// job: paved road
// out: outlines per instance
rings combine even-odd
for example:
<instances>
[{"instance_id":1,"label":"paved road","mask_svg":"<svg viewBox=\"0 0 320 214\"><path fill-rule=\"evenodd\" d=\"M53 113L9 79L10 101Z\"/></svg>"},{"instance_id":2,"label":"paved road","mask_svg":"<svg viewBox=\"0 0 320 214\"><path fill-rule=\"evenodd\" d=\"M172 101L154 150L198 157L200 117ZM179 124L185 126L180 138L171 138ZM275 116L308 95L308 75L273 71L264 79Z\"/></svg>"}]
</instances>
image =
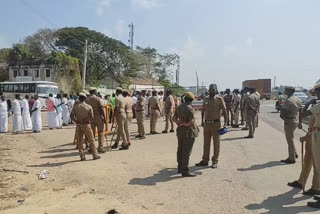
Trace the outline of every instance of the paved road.
<instances>
[{"instance_id":1,"label":"paved road","mask_svg":"<svg viewBox=\"0 0 320 214\"><path fill-rule=\"evenodd\" d=\"M7 179L11 175L8 185L3 189L3 182L0 186L1 196L9 194L9 199L4 201L0 198L0 212L6 214L22 213L26 214L43 213L54 214L66 213L70 214L93 213L102 214L111 209L115 209L120 213L176 214L267 213L275 214L292 213L305 213L316 212L305 205L313 199L302 195L300 191L289 188L286 183L298 178L301 166L300 160L294 165L282 165L279 160L287 157L287 147L279 114L270 113L273 109L271 101L262 102L261 115L261 120L254 139L243 139L248 133L235 128L222 137L220 159L218 169L204 168L197 168L193 165L201 160L203 140L202 133L196 140L190 160L191 171L195 172L198 176L194 178L182 178L176 172L176 154L177 140L175 134L147 136L146 140L138 141L132 140L132 146L129 151L114 151L103 154L101 159L97 161L91 161L91 156L87 154L88 161L80 162L78 153L71 144L74 134L74 128L70 127L60 130L44 130L41 134L1 135L0 143L0 167L28 171L28 174L5 172L3 177ZM49 172L47 180L38 180L36 174L46 168ZM165 124L160 118L157 130L161 131ZM22 198L26 200L22 205L18 205L16 201ZM135 133L137 127L134 123L131 128ZM148 132L149 126L148 119L145 125ZM299 142L296 148L300 151Z\"/></svg>"}]
</instances>

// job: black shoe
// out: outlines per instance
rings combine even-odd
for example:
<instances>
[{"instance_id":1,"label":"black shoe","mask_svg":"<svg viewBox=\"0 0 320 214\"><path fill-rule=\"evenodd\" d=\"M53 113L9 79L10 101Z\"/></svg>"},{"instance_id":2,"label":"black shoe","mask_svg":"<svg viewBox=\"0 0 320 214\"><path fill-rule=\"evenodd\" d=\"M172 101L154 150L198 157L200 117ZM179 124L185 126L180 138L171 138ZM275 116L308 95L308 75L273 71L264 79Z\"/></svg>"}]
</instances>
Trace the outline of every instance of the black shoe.
<instances>
[{"instance_id":1,"label":"black shoe","mask_svg":"<svg viewBox=\"0 0 320 214\"><path fill-rule=\"evenodd\" d=\"M297 181L292 181L294 182L289 182L287 185L294 188L302 189L302 185Z\"/></svg>"},{"instance_id":2,"label":"black shoe","mask_svg":"<svg viewBox=\"0 0 320 214\"><path fill-rule=\"evenodd\" d=\"M174 133L174 130L170 130L170 133Z\"/></svg>"},{"instance_id":3,"label":"black shoe","mask_svg":"<svg viewBox=\"0 0 320 214\"><path fill-rule=\"evenodd\" d=\"M86 161L86 157L82 157L81 160L82 161Z\"/></svg>"},{"instance_id":4,"label":"black shoe","mask_svg":"<svg viewBox=\"0 0 320 214\"><path fill-rule=\"evenodd\" d=\"M288 164L295 164L296 161L292 160L289 160L288 158L284 160L281 160L281 162Z\"/></svg>"},{"instance_id":5,"label":"black shoe","mask_svg":"<svg viewBox=\"0 0 320 214\"><path fill-rule=\"evenodd\" d=\"M183 173L182 172L179 168L177 172L179 173L177 174L179 174Z\"/></svg>"},{"instance_id":6,"label":"black shoe","mask_svg":"<svg viewBox=\"0 0 320 214\"><path fill-rule=\"evenodd\" d=\"M93 157L93 160L97 160L101 158L101 156L96 155L98 156Z\"/></svg>"},{"instance_id":7,"label":"black shoe","mask_svg":"<svg viewBox=\"0 0 320 214\"><path fill-rule=\"evenodd\" d=\"M145 136L141 136L139 139L141 140L147 138Z\"/></svg>"},{"instance_id":8,"label":"black shoe","mask_svg":"<svg viewBox=\"0 0 320 214\"><path fill-rule=\"evenodd\" d=\"M99 155L100 154L107 152L102 148L99 148L98 151Z\"/></svg>"},{"instance_id":9,"label":"black shoe","mask_svg":"<svg viewBox=\"0 0 320 214\"><path fill-rule=\"evenodd\" d=\"M251 139L255 137L252 136L247 136L243 138L247 139Z\"/></svg>"},{"instance_id":10,"label":"black shoe","mask_svg":"<svg viewBox=\"0 0 320 214\"><path fill-rule=\"evenodd\" d=\"M158 132L153 132L154 135L159 134Z\"/></svg>"},{"instance_id":11,"label":"black shoe","mask_svg":"<svg viewBox=\"0 0 320 214\"><path fill-rule=\"evenodd\" d=\"M197 174L189 173L182 173L182 177L195 177L196 175Z\"/></svg>"},{"instance_id":12,"label":"black shoe","mask_svg":"<svg viewBox=\"0 0 320 214\"><path fill-rule=\"evenodd\" d=\"M311 189L308 190L303 192L303 195L309 196L320 195L320 191L315 190Z\"/></svg>"},{"instance_id":13,"label":"black shoe","mask_svg":"<svg viewBox=\"0 0 320 214\"><path fill-rule=\"evenodd\" d=\"M168 131L165 131L165 130L161 132L164 134L168 133Z\"/></svg>"},{"instance_id":14,"label":"black shoe","mask_svg":"<svg viewBox=\"0 0 320 214\"><path fill-rule=\"evenodd\" d=\"M298 155L299 154L295 153L295 158L298 159Z\"/></svg>"},{"instance_id":15,"label":"black shoe","mask_svg":"<svg viewBox=\"0 0 320 214\"><path fill-rule=\"evenodd\" d=\"M123 145L118 149L121 150L129 150L129 145Z\"/></svg>"},{"instance_id":16,"label":"black shoe","mask_svg":"<svg viewBox=\"0 0 320 214\"><path fill-rule=\"evenodd\" d=\"M137 138L135 139L140 138L143 136L138 135L134 137Z\"/></svg>"},{"instance_id":17,"label":"black shoe","mask_svg":"<svg viewBox=\"0 0 320 214\"><path fill-rule=\"evenodd\" d=\"M117 149L118 147L118 143L114 143L116 144L112 145L111 149Z\"/></svg>"},{"instance_id":18,"label":"black shoe","mask_svg":"<svg viewBox=\"0 0 320 214\"><path fill-rule=\"evenodd\" d=\"M316 201L318 202L308 202L307 205L308 207L315 208L319 209L320 207L320 201Z\"/></svg>"},{"instance_id":19,"label":"black shoe","mask_svg":"<svg viewBox=\"0 0 320 214\"><path fill-rule=\"evenodd\" d=\"M240 130L249 130L249 129L245 127Z\"/></svg>"},{"instance_id":20,"label":"black shoe","mask_svg":"<svg viewBox=\"0 0 320 214\"><path fill-rule=\"evenodd\" d=\"M239 125L232 125L232 128L239 128Z\"/></svg>"},{"instance_id":21,"label":"black shoe","mask_svg":"<svg viewBox=\"0 0 320 214\"><path fill-rule=\"evenodd\" d=\"M208 166L208 163L207 163L203 161L200 162L194 165L200 167Z\"/></svg>"}]
</instances>

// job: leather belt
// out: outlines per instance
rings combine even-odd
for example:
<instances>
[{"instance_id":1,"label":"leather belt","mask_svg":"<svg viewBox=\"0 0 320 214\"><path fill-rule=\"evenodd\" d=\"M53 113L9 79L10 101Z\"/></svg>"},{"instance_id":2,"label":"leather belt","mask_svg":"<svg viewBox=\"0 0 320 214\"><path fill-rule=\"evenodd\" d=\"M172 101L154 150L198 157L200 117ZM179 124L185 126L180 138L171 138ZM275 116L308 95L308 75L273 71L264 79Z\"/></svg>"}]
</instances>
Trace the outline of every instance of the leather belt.
<instances>
[{"instance_id":1,"label":"leather belt","mask_svg":"<svg viewBox=\"0 0 320 214\"><path fill-rule=\"evenodd\" d=\"M216 119L218 120L205 120L206 125L207 124L211 124L215 123L220 122L220 119Z\"/></svg>"},{"instance_id":2,"label":"leather belt","mask_svg":"<svg viewBox=\"0 0 320 214\"><path fill-rule=\"evenodd\" d=\"M320 131L320 127L313 127L308 129L309 132L313 132Z\"/></svg>"},{"instance_id":3,"label":"leather belt","mask_svg":"<svg viewBox=\"0 0 320 214\"><path fill-rule=\"evenodd\" d=\"M136 112L143 112L145 110L136 110Z\"/></svg>"}]
</instances>

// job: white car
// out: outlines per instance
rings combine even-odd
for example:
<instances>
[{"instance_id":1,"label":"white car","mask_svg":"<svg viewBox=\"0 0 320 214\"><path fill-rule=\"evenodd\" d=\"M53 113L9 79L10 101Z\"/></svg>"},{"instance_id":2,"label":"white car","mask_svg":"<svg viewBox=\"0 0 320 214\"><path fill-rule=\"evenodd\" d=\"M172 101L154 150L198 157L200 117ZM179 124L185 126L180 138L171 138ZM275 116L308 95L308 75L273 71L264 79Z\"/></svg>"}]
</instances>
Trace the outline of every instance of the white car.
<instances>
[{"instance_id":1,"label":"white car","mask_svg":"<svg viewBox=\"0 0 320 214\"><path fill-rule=\"evenodd\" d=\"M308 96L303 92L295 92L294 95L300 99L303 105L305 105L306 104L308 100Z\"/></svg>"}]
</instances>

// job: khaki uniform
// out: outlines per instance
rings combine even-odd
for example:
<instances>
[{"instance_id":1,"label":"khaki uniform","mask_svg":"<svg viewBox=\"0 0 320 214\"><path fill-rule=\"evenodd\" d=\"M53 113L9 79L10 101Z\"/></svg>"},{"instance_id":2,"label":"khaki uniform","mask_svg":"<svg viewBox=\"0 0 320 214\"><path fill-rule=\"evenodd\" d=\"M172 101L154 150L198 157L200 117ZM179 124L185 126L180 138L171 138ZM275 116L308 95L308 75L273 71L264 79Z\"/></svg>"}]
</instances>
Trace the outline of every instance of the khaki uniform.
<instances>
[{"instance_id":1,"label":"khaki uniform","mask_svg":"<svg viewBox=\"0 0 320 214\"><path fill-rule=\"evenodd\" d=\"M230 123L230 120L232 125L233 123L233 118L232 103L232 98L233 100L231 93L230 95L226 95L224 96L224 100L226 105L227 115L227 125L231 124Z\"/></svg>"},{"instance_id":2,"label":"khaki uniform","mask_svg":"<svg viewBox=\"0 0 320 214\"><path fill-rule=\"evenodd\" d=\"M280 116L284 121L284 129L286 138L288 145L289 160L291 161L295 161L295 155L296 151L294 143L294 132L298 126L299 122L298 118L298 114L299 112L302 108L301 100L295 96L291 96L290 98L286 99L281 109L281 113Z\"/></svg>"},{"instance_id":3,"label":"khaki uniform","mask_svg":"<svg viewBox=\"0 0 320 214\"><path fill-rule=\"evenodd\" d=\"M138 135L143 137L145 136L144 121L145 116L145 112L146 98L141 95L140 95L137 101L136 108L136 114L138 129Z\"/></svg>"},{"instance_id":4,"label":"khaki uniform","mask_svg":"<svg viewBox=\"0 0 320 214\"><path fill-rule=\"evenodd\" d=\"M246 122L245 123L245 128L248 128L247 113L247 108L246 101L249 95L248 93L244 93L241 100L241 104L242 118L242 123Z\"/></svg>"},{"instance_id":5,"label":"khaki uniform","mask_svg":"<svg viewBox=\"0 0 320 214\"><path fill-rule=\"evenodd\" d=\"M239 125L239 115L241 103L240 104L241 98L239 94L238 94L234 96L233 103L232 102L233 109L234 121L234 125Z\"/></svg>"},{"instance_id":6,"label":"khaki uniform","mask_svg":"<svg viewBox=\"0 0 320 214\"><path fill-rule=\"evenodd\" d=\"M94 144L95 141L93 133L90 125L90 121L92 120L94 116L92 107L89 105L83 102L78 104L73 107L71 115L71 119L76 123L78 135L77 139L77 147L79 151L81 159L84 159L85 157L82 140L83 136L84 134L90 146L91 151L94 158L97 156L97 150Z\"/></svg>"},{"instance_id":7,"label":"khaki uniform","mask_svg":"<svg viewBox=\"0 0 320 214\"><path fill-rule=\"evenodd\" d=\"M315 190L319 190L320 178L320 104L318 104L314 106L309 110L313 113L315 120L314 124L311 130L312 138L312 153L314 172L314 180L313 182L316 187L315 186Z\"/></svg>"},{"instance_id":8,"label":"khaki uniform","mask_svg":"<svg viewBox=\"0 0 320 214\"><path fill-rule=\"evenodd\" d=\"M179 126L177 129L178 147L177 151L177 155L178 169L179 173L188 173L189 171L189 157L190 157L195 139L198 135L198 128L196 124L195 123L195 112L191 105L192 104L188 104L184 103L177 108L173 116L175 120L186 123L193 121L194 125L191 127Z\"/></svg>"},{"instance_id":9,"label":"khaki uniform","mask_svg":"<svg viewBox=\"0 0 320 214\"><path fill-rule=\"evenodd\" d=\"M312 153L313 153L312 144L312 140L313 139L309 138L306 143L305 146L305 151L303 167L299 177L298 181L303 187L306 185L311 169L314 164L314 159ZM313 176L311 189L314 190L320 191L320 185L318 177L317 179L317 174L314 167L314 172ZM315 119L314 115L312 115L309 122L309 128L310 128L314 127ZM309 136L313 134L309 132Z\"/></svg>"},{"instance_id":10,"label":"khaki uniform","mask_svg":"<svg viewBox=\"0 0 320 214\"><path fill-rule=\"evenodd\" d=\"M255 127L255 122L258 112L260 104L260 100L257 94L255 93L251 93L246 99L246 112L247 120L249 131L249 136L254 136L256 125Z\"/></svg>"},{"instance_id":11,"label":"khaki uniform","mask_svg":"<svg viewBox=\"0 0 320 214\"><path fill-rule=\"evenodd\" d=\"M125 146L128 145L127 136L126 138L125 129L125 124L127 117L125 109L126 101L126 100L121 94L117 96L115 100L116 109L117 113L116 120L118 128L117 129L117 137L115 143L118 144L120 140L120 136L122 138L124 147Z\"/></svg>"},{"instance_id":12,"label":"khaki uniform","mask_svg":"<svg viewBox=\"0 0 320 214\"><path fill-rule=\"evenodd\" d=\"M257 114L255 120L255 127L258 127L259 123L259 114ZM259 101L261 98L261 96L259 92L255 92L255 93L258 97Z\"/></svg>"},{"instance_id":13,"label":"khaki uniform","mask_svg":"<svg viewBox=\"0 0 320 214\"><path fill-rule=\"evenodd\" d=\"M158 108L159 108L159 102L156 96L152 96L154 97L150 97L149 100L151 114L150 115L150 133L155 133L156 131L156 125L157 121L160 116L160 112Z\"/></svg>"},{"instance_id":14,"label":"khaki uniform","mask_svg":"<svg viewBox=\"0 0 320 214\"><path fill-rule=\"evenodd\" d=\"M93 109L94 117L92 122L91 125L94 136L95 136L96 130L97 128L98 132L98 143L99 141L98 150L103 148L103 139L104 123L103 118L101 115L100 108L104 107L103 106L103 105L100 98L95 95L91 95L86 99L86 103L90 105Z\"/></svg>"},{"instance_id":15,"label":"khaki uniform","mask_svg":"<svg viewBox=\"0 0 320 214\"><path fill-rule=\"evenodd\" d=\"M173 99L172 95L170 95L166 98L165 105L165 116L166 122L165 131L168 131L169 127L169 122L170 120L171 128L170 130L174 130L174 125L172 119L173 114L175 105L174 101L174 97Z\"/></svg>"},{"instance_id":16,"label":"khaki uniform","mask_svg":"<svg viewBox=\"0 0 320 214\"><path fill-rule=\"evenodd\" d=\"M204 120L205 118L204 125L204 137L203 158L202 156L203 162L208 163L209 161L210 150L211 142L211 138L213 138L214 152L212 159L213 162L217 163L218 161L220 150L220 140L219 129L221 128L221 124L220 120L221 116L221 113L226 113L226 108L225 103L222 97L218 96L213 97L211 100L210 96L206 96L208 97L205 97L203 102Z\"/></svg>"},{"instance_id":17,"label":"khaki uniform","mask_svg":"<svg viewBox=\"0 0 320 214\"><path fill-rule=\"evenodd\" d=\"M126 117L127 115L126 120L124 126L124 128L126 136L127 141L129 144L129 145L131 144L130 137L130 133L129 128L132 123L133 114L133 110L132 109L134 104L133 99L129 96L128 96L124 98L126 101L125 105Z\"/></svg>"}]
</instances>

